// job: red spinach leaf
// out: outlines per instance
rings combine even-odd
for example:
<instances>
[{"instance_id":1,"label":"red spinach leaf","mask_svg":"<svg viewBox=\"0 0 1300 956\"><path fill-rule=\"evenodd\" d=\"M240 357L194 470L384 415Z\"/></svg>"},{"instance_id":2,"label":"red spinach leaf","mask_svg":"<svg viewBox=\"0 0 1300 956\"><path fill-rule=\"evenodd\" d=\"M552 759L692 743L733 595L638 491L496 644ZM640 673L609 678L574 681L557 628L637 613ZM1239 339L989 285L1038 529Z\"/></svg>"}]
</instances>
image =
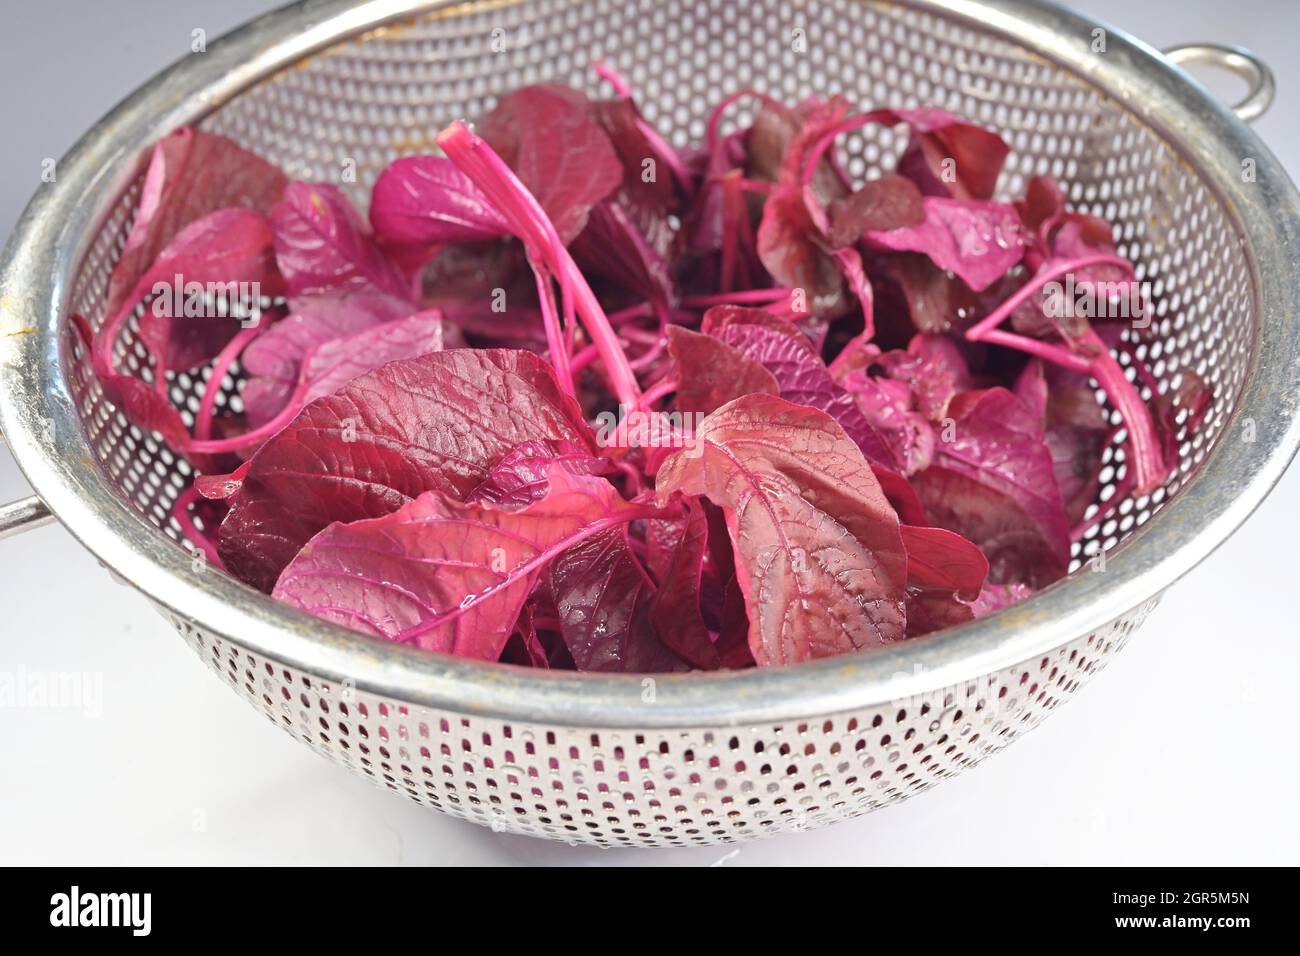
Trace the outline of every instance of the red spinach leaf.
<instances>
[{"instance_id":1,"label":"red spinach leaf","mask_svg":"<svg viewBox=\"0 0 1300 956\"><path fill-rule=\"evenodd\" d=\"M313 350L330 341L367 332L383 324L410 315L414 308L403 299L368 290L304 296L292 301L292 312L251 343L241 355L241 364L250 377L243 384L241 393L250 425L257 427L271 420L288 404L301 378L303 360Z\"/></svg>"},{"instance_id":2,"label":"red spinach leaf","mask_svg":"<svg viewBox=\"0 0 1300 956\"><path fill-rule=\"evenodd\" d=\"M670 326L667 331L669 352L676 364L678 387L675 404L679 411L708 414L735 398L757 392L780 394L780 388L772 373L757 362L716 338L677 326Z\"/></svg>"},{"instance_id":3,"label":"red spinach leaf","mask_svg":"<svg viewBox=\"0 0 1300 956\"><path fill-rule=\"evenodd\" d=\"M1024 582L1038 589L1064 575L1069 557L1069 528L1053 469L1051 454L1031 410L1005 388L963 393L951 403L951 420L941 431L933 465L911 479L934 525L954 531L977 544L990 561L990 580L996 583Z\"/></svg>"},{"instance_id":4,"label":"red spinach leaf","mask_svg":"<svg viewBox=\"0 0 1300 956\"><path fill-rule=\"evenodd\" d=\"M463 656L496 661L538 576L555 556L646 511L622 500L607 480L555 471L548 494L523 509L506 509L483 503L465 503L438 492L426 492L393 513L377 518L331 525L316 535L281 573L272 595L279 599L321 617L386 638Z\"/></svg>"},{"instance_id":5,"label":"red spinach leaf","mask_svg":"<svg viewBox=\"0 0 1300 956\"><path fill-rule=\"evenodd\" d=\"M436 245L496 238L508 234L508 224L485 195L446 157L414 156L397 159L382 172L373 187L369 217L375 234L385 240L401 245Z\"/></svg>"},{"instance_id":6,"label":"red spinach leaf","mask_svg":"<svg viewBox=\"0 0 1300 956\"><path fill-rule=\"evenodd\" d=\"M659 672L683 670L688 666L661 641L649 614L656 589L629 544L626 525L608 529L569 548L553 560L550 569L550 588L560 622L561 634L579 670L613 672Z\"/></svg>"},{"instance_id":7,"label":"red spinach leaf","mask_svg":"<svg viewBox=\"0 0 1300 956\"><path fill-rule=\"evenodd\" d=\"M712 670L723 666L720 654L705 618L704 593L708 583L705 573L709 549L709 525L703 505L693 498L683 498L684 513L681 528L663 572L661 586L651 605L651 618L664 643L691 666L699 669Z\"/></svg>"},{"instance_id":8,"label":"red spinach leaf","mask_svg":"<svg viewBox=\"0 0 1300 956\"><path fill-rule=\"evenodd\" d=\"M225 137L186 127L167 135L155 145L144 180L134 222L110 278L105 314L111 315L121 309L140 278L184 227L221 208L241 207L269 215L289 182L280 170Z\"/></svg>"},{"instance_id":9,"label":"red spinach leaf","mask_svg":"<svg viewBox=\"0 0 1300 956\"><path fill-rule=\"evenodd\" d=\"M930 108L896 111L897 117L907 122L911 132L908 145L896 167L898 172L912 179L925 194L963 199L987 199L993 195L1004 163L1011 149L996 133L966 122L942 110Z\"/></svg>"},{"instance_id":10,"label":"red spinach leaf","mask_svg":"<svg viewBox=\"0 0 1300 956\"><path fill-rule=\"evenodd\" d=\"M530 440L513 449L493 465L487 476L468 494L466 501L483 502L507 508L523 507L544 496L550 486L550 473L556 466L574 475L597 475L606 473L608 462L591 454L588 445L566 441Z\"/></svg>"},{"instance_id":11,"label":"red spinach leaf","mask_svg":"<svg viewBox=\"0 0 1300 956\"><path fill-rule=\"evenodd\" d=\"M155 292L152 304L140 318L140 336L166 369L188 370L213 358L241 328L241 321L257 321L261 299L282 294L284 285L276 266L269 222L262 214L246 209L231 208L215 211L183 228L161 253L142 279L143 293Z\"/></svg>"},{"instance_id":12,"label":"red spinach leaf","mask_svg":"<svg viewBox=\"0 0 1300 956\"><path fill-rule=\"evenodd\" d=\"M590 208L616 190L623 180L623 168L606 133L590 114L590 104L582 93L555 84L524 87L505 96L478 125L478 132L513 170L546 212L563 242L570 242L585 228Z\"/></svg>"},{"instance_id":13,"label":"red spinach leaf","mask_svg":"<svg viewBox=\"0 0 1300 956\"><path fill-rule=\"evenodd\" d=\"M340 291L374 291L409 301L413 296L410 284L397 266L387 258L371 236L365 223L342 192L333 185L294 182L285 191L285 198L272 215L277 260L287 283L289 296Z\"/></svg>"},{"instance_id":14,"label":"red spinach leaf","mask_svg":"<svg viewBox=\"0 0 1300 956\"><path fill-rule=\"evenodd\" d=\"M851 394L836 382L809 339L791 323L759 310L722 306L711 309L705 319L704 330L766 369L777 383L781 397L793 402L823 411L835 419L873 464L897 471L899 463L890 447L862 413Z\"/></svg>"},{"instance_id":15,"label":"red spinach leaf","mask_svg":"<svg viewBox=\"0 0 1300 956\"><path fill-rule=\"evenodd\" d=\"M902 532L908 563L908 636L913 637L961 624L973 619L974 614L969 603L979 597L989 569L987 560L976 545L957 534L938 528L903 525Z\"/></svg>"},{"instance_id":16,"label":"red spinach leaf","mask_svg":"<svg viewBox=\"0 0 1300 956\"><path fill-rule=\"evenodd\" d=\"M938 266L959 276L975 291L981 291L1003 276L1020 261L1025 251L1019 216L1013 206L996 202L924 197L925 218L921 223L885 231L867 232L867 239L875 248L925 253Z\"/></svg>"},{"instance_id":17,"label":"red spinach leaf","mask_svg":"<svg viewBox=\"0 0 1300 956\"><path fill-rule=\"evenodd\" d=\"M790 663L892 642L903 638L906 561L898 520L861 452L829 415L767 395L749 395L724 406L704 420L696 439L702 447L675 452L659 471L656 488L662 503L672 492L705 496L724 509L734 548L738 579L750 620L749 646L760 666Z\"/></svg>"},{"instance_id":18,"label":"red spinach leaf","mask_svg":"<svg viewBox=\"0 0 1300 956\"><path fill-rule=\"evenodd\" d=\"M899 175L887 175L878 179L868 181L847 197L833 201L829 208L831 228L827 238L831 245L837 248L854 244L868 231L886 231L921 224L926 214L921 193L911 181Z\"/></svg>"},{"instance_id":19,"label":"red spinach leaf","mask_svg":"<svg viewBox=\"0 0 1300 956\"><path fill-rule=\"evenodd\" d=\"M567 441L595 452L593 437L576 404L560 390L548 365L533 354L519 351L457 349L391 363L355 379L334 394L314 402L258 450L219 533L218 550L231 573L256 587L269 591L279 573L310 538L328 524L383 516L431 489L455 498L465 498L488 476L495 462L528 440Z\"/></svg>"}]
</instances>

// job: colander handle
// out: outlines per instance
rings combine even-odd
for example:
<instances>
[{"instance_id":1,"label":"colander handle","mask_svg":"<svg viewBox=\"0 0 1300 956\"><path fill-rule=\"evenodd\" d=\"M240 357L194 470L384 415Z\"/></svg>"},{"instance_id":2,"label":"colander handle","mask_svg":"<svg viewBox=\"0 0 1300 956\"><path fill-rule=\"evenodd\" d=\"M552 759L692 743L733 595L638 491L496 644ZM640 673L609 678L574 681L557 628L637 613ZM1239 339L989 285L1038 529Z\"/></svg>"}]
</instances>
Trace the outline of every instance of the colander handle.
<instances>
[{"instance_id":1,"label":"colander handle","mask_svg":"<svg viewBox=\"0 0 1300 956\"><path fill-rule=\"evenodd\" d=\"M0 505L0 539L52 522L55 517L38 497L34 495L5 505Z\"/></svg>"},{"instance_id":2,"label":"colander handle","mask_svg":"<svg viewBox=\"0 0 1300 956\"><path fill-rule=\"evenodd\" d=\"M1244 48L1220 44L1199 43L1179 45L1163 50L1164 56L1177 66L1200 63L1235 74L1249 85L1244 99L1229 108L1243 121L1251 122L1263 115L1269 108L1274 98L1276 86L1273 72L1259 57Z\"/></svg>"},{"instance_id":3,"label":"colander handle","mask_svg":"<svg viewBox=\"0 0 1300 956\"><path fill-rule=\"evenodd\" d=\"M55 517L37 496L33 495L10 503L0 505L0 539L52 522ZM0 434L0 447L4 442Z\"/></svg>"}]
</instances>

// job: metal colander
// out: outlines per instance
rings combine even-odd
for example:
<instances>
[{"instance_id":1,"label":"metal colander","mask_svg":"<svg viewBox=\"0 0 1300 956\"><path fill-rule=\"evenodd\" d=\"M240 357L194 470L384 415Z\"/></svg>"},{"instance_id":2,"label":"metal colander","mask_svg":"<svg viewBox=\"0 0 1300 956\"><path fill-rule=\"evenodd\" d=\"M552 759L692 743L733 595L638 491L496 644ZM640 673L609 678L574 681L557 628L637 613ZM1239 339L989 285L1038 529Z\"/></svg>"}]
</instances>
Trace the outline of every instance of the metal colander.
<instances>
[{"instance_id":1,"label":"metal colander","mask_svg":"<svg viewBox=\"0 0 1300 956\"><path fill-rule=\"evenodd\" d=\"M166 71L98 123L59 165L58 182L36 195L7 248L0 277L0 425L38 496L0 511L0 533L54 515L111 569L146 595L205 661L267 718L321 753L420 803L502 830L600 845L675 846L731 841L828 823L901 800L977 763L1037 724L1110 659L1169 587L1241 523L1278 479L1297 447L1300 198L1275 159L1240 120L1261 113L1272 93L1269 72L1247 54L1196 46L1176 56L1214 60L1250 78L1254 90L1235 116L1165 58L1126 35L1055 7L1014 0L914 0L890 4L849 0L543 0L447 3L330 0L296 5L262 18ZM1152 292L1155 333L1136 347L1164 392L1191 368L1214 386L1214 405L1198 430L1181 441L1178 465L1163 490L1126 500L1075 549L1076 574L1023 604L965 627L871 653L764 671L648 678L539 672L443 657L366 638L293 611L190 559L169 514L190 468L106 403L64 318L74 310L100 321L107 277L129 226L149 145L175 126L194 122L232 137L301 178L339 182L363 204L376 174L396 155L429 150L434 133L452 119L482 114L504 90L552 79L599 92L590 64L599 58L627 75L647 116L679 146L701 138L708 109L725 92L749 84L787 100L839 91L861 106L940 106L997 129L1014 148L999 194L1020 195L1028 175L1047 172L1062 181L1074 206L1106 217ZM858 178L888 169L904 143L888 128L869 127L846 142L847 169ZM170 388L179 405L196 410L204 375L177 375ZM1124 453L1108 449L1099 502L1114 495ZM128 337L122 361L139 367L145 352ZM223 400L238 402L233 379Z\"/></svg>"}]
</instances>

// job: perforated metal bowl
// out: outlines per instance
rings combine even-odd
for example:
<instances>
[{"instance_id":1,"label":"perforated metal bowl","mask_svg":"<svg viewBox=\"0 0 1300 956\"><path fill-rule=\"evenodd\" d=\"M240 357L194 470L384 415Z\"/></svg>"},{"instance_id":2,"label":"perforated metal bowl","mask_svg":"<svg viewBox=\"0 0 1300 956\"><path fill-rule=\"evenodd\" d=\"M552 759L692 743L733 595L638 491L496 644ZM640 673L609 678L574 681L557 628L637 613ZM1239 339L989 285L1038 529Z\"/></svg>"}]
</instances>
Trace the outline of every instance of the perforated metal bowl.
<instances>
[{"instance_id":1,"label":"perforated metal bowl","mask_svg":"<svg viewBox=\"0 0 1300 956\"><path fill-rule=\"evenodd\" d=\"M58 180L34 198L5 252L0 280L0 425L38 497L0 512L0 530L39 521L48 509L111 569L146 595L208 664L269 719L321 753L416 801L487 825L533 835L608 845L684 845L736 840L844 819L920 792L1007 745L1075 692L1124 642L1167 587L1209 553L1254 509L1298 448L1300 198L1275 159L1242 122L1161 55L1120 32L1056 8L1016 0L792 3L769 0L622 0L437 3L331 1L294 6L258 20L162 73L98 123L59 165ZM597 90L589 64L599 57L627 74L648 116L678 144L700 139L707 108L724 91L751 84L786 99L841 91L861 105L939 105L999 129L1015 148L1000 193L1018 195L1028 174L1048 172L1065 183L1074 206L1106 216L1154 292L1155 342L1139 347L1163 391L1192 368L1214 385L1215 402L1201 429L1181 443L1179 465L1162 491L1123 503L1074 556L1107 550L1104 573L1086 569L1021 605L968 626L873 653L760 672L648 678L542 673L448 658L380 642L298 614L218 573L193 567L168 516L190 469L105 402L64 319L74 309L99 322L107 276L128 227L148 146L175 126L195 122L233 137L303 178L339 181L350 160L359 175L348 187L362 203L377 172L396 155L428 149L434 132L455 117L479 115L500 92L550 78ZM886 169L903 144L889 129L869 128L848 142L848 168L856 177ZM1259 113L1272 93L1268 74L1250 55L1197 47L1177 55L1214 59L1249 76L1255 88L1240 114ZM179 375L172 395L195 409L201 381ZM1123 466L1112 448L1108 476ZM128 364L144 354L130 342Z\"/></svg>"}]
</instances>

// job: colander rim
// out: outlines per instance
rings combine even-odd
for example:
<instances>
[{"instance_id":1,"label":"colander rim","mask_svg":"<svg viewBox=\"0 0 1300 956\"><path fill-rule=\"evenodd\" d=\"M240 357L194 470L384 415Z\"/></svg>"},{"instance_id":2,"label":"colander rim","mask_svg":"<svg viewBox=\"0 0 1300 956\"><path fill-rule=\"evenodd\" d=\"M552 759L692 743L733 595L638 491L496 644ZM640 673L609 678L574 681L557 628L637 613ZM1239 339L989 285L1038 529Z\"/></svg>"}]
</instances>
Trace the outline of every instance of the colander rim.
<instances>
[{"instance_id":1,"label":"colander rim","mask_svg":"<svg viewBox=\"0 0 1300 956\"><path fill-rule=\"evenodd\" d=\"M1262 501L1300 447L1300 390L1293 375L1300 358L1300 256L1300 196L1275 157L1249 129L1202 87L1144 43L1098 20L1035 0L903 0L903 4L977 26L1073 70L1174 144L1230 212L1252 255L1252 281L1263 318L1254 362L1233 422L1250 412L1258 424L1254 443L1221 441L1199 472L1148 524L1108 556L1106 573L1074 575L1020 605L951 631L871 652L783 668L716 674L637 676L554 673L453 658L378 641L301 614L217 572L196 570L183 550L162 542L156 529L135 513L95 468L59 365L59 332L74 270L113 199L138 171L146 148L171 128L196 121L229 98L297 59L394 20L458 5L456 0L303 0L262 16L157 74L97 123L58 164L58 181L33 197L0 259L0 428L33 489L70 532L108 567L174 616L252 652L334 682L419 706L502 719L563 726L652 729L727 726L809 719L957 686L1048 653L1150 601L1222 543ZM1255 195L1233 175L1246 155L1256 159ZM1105 57L1086 55L1096 28L1108 31Z\"/></svg>"}]
</instances>

